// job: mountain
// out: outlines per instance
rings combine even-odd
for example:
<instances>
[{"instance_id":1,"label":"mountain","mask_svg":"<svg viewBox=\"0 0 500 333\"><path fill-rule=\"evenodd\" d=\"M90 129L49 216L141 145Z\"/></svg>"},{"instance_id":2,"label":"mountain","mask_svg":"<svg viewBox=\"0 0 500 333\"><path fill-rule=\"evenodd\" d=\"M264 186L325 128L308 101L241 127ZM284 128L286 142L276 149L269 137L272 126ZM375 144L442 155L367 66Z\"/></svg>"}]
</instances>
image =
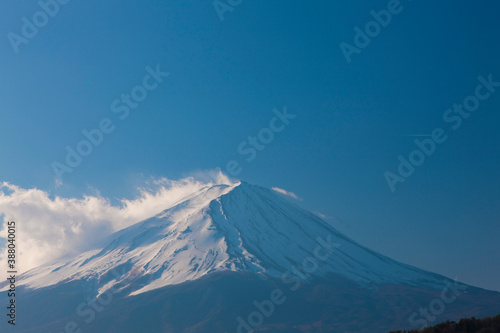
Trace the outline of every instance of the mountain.
<instances>
[{"instance_id":1,"label":"mountain","mask_svg":"<svg viewBox=\"0 0 500 333\"><path fill-rule=\"evenodd\" d=\"M440 318L444 320L473 315L477 317L500 313L500 294L461 284L442 276L400 263L357 244L319 218L267 189L243 182L210 186L192 194L155 216L111 235L93 249L74 258L63 259L34 269L19 277L20 304L25 304L22 312L26 314L18 326L20 332L76 331L91 332L249 332L253 330L271 332L385 332L392 328L419 328L410 326L429 324ZM431 314L419 312L423 306L430 307ZM5 282L0 288L9 288Z\"/></svg>"}]
</instances>

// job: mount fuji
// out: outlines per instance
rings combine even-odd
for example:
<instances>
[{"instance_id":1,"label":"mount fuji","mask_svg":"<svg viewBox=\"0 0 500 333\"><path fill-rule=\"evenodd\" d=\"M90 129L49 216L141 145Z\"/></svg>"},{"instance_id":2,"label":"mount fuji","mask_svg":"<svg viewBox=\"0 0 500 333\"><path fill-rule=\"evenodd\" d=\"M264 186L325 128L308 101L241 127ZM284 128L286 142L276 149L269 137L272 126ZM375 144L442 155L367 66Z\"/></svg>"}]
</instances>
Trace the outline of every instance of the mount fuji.
<instances>
[{"instance_id":1,"label":"mount fuji","mask_svg":"<svg viewBox=\"0 0 500 333\"><path fill-rule=\"evenodd\" d=\"M243 182L208 186L186 197L155 216L110 235L92 249L72 258L66 258L32 269L19 277L18 299L20 315L16 332L222 332L387 332L392 329L422 327L439 321L467 316L488 316L500 313L500 293L464 285L445 277L398 262L356 243L316 216L270 190ZM0 296L8 291L9 285L5 282L0 285Z\"/></svg>"}]
</instances>

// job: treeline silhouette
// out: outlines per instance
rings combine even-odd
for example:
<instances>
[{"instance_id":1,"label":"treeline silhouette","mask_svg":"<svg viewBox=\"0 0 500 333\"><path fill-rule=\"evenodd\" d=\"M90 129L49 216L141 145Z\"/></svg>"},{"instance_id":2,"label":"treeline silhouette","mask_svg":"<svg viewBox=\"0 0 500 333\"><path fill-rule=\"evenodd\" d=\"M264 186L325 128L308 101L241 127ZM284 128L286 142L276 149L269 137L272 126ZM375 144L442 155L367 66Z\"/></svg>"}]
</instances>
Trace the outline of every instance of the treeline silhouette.
<instances>
[{"instance_id":1,"label":"treeline silhouette","mask_svg":"<svg viewBox=\"0 0 500 333\"><path fill-rule=\"evenodd\" d=\"M461 319L458 323L453 321L447 321L436 325L432 327L428 327L420 330L409 330L411 331L402 330L392 331L388 333L500 333L500 314L492 318L488 317L481 319L471 318Z\"/></svg>"}]
</instances>

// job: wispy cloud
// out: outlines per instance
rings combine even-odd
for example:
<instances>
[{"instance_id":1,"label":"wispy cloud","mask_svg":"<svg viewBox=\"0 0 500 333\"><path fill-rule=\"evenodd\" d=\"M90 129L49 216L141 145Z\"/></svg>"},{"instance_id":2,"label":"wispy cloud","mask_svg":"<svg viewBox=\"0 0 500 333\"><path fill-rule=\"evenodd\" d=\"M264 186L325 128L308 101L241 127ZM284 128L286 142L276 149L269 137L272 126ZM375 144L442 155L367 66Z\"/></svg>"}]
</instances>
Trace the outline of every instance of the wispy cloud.
<instances>
[{"instance_id":1,"label":"wispy cloud","mask_svg":"<svg viewBox=\"0 0 500 333\"><path fill-rule=\"evenodd\" d=\"M322 212L315 211L317 212L314 212L316 215L323 219L327 219L329 217L327 216L326 215L321 213Z\"/></svg>"},{"instance_id":2,"label":"wispy cloud","mask_svg":"<svg viewBox=\"0 0 500 333\"><path fill-rule=\"evenodd\" d=\"M299 197L294 193L277 187L272 187L272 191L273 190L286 196L288 196L297 200L298 200L302 201L303 199Z\"/></svg>"}]
</instances>

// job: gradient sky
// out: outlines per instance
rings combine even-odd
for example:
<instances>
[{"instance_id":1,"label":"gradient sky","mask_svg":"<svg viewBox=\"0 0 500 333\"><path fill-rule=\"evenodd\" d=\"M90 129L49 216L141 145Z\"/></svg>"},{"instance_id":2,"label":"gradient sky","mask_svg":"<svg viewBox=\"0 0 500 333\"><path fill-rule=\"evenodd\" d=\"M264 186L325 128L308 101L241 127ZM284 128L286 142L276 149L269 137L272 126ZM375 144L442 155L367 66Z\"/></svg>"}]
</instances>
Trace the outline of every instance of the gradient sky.
<instances>
[{"instance_id":1,"label":"gradient sky","mask_svg":"<svg viewBox=\"0 0 500 333\"><path fill-rule=\"evenodd\" d=\"M35 2L5 0L0 11L1 52L0 92L0 180L28 189L36 187L55 196L79 198L95 189L108 198L133 198L138 187L151 177L181 178L196 172L220 167L224 171L229 160L238 160L244 170L236 177L261 186L283 188L303 198L299 205L325 215L327 221L356 241L389 257L477 286L500 291L500 157L499 153L500 87L454 132L443 121L443 112L474 92L480 75L500 81L499 3L495 1L401 1L402 10L348 64L339 46L342 41L353 45L356 26L363 28L372 18L369 11L386 9L389 1L243 1L220 19L211 1L70 1L15 54L7 35L12 32L20 35L24 16L30 19L41 7ZM406 157L415 149L414 138L424 139L435 128L444 127L449 138L392 193L384 177L384 171L397 171L399 154ZM110 118L116 127L71 174L63 175L63 185L57 187L51 162L64 162L66 145L74 148L83 137L81 131L95 129L103 118ZM109 108L112 102L142 82L147 66L157 67L171 74L123 121ZM297 117L248 163L236 150L240 143L269 125L274 109L284 109Z\"/></svg>"}]
</instances>

